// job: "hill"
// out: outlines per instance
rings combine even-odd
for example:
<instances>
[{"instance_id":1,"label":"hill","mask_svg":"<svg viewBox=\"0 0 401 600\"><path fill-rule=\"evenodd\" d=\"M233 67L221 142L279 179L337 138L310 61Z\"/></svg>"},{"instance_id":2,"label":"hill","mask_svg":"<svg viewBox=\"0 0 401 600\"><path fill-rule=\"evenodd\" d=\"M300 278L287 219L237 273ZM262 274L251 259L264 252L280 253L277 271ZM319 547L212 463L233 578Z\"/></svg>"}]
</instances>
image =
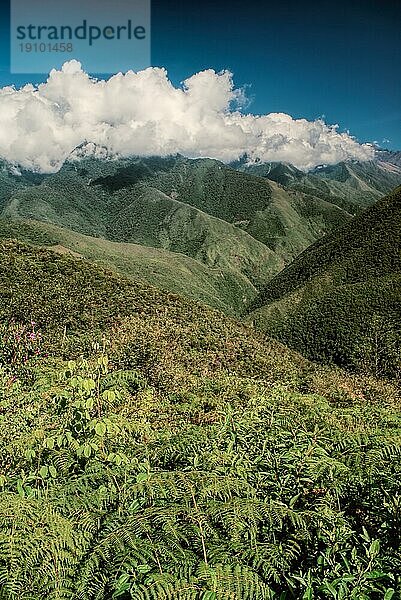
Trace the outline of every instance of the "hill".
<instances>
[{"instance_id":1,"label":"hill","mask_svg":"<svg viewBox=\"0 0 401 600\"><path fill-rule=\"evenodd\" d=\"M297 190L315 198L319 198L337 206L354 215L370 205L399 185L401 180L401 167L395 162L387 161L380 153L376 160L362 162L350 161L328 166L320 166L307 173L302 172L290 165L282 163L252 164L242 163L237 167L243 171L271 179L287 188Z\"/></svg>"},{"instance_id":2,"label":"hill","mask_svg":"<svg viewBox=\"0 0 401 600\"><path fill-rule=\"evenodd\" d=\"M94 598L262 600L266 598L309 597L337 593L345 597L395 597L399 590L398 494L400 441L399 400L397 389L389 384L320 367L219 312L159 290L139 281L133 282L75 257L4 240L0 248L0 427L0 578L4 599Z\"/></svg>"},{"instance_id":3,"label":"hill","mask_svg":"<svg viewBox=\"0 0 401 600\"><path fill-rule=\"evenodd\" d=\"M215 266L209 266L184 254L138 244L110 241L103 238L84 235L69 229L37 221L16 221L0 219L0 239L11 239L23 241L58 252L78 256L99 266L110 269L131 279L145 281L157 287L194 300L198 300L231 315L240 314L244 309L257 295L259 289L251 282L261 283L274 274L279 268L268 249L255 243L253 253L247 254L249 278L241 272L241 268L247 272L242 263L241 251L246 255L247 247L240 247L236 239L223 239L221 245L232 243L232 249L228 249L228 254L235 252L238 258L237 263L233 260L232 266L228 263ZM260 272L252 269L255 262L259 264Z\"/></svg>"},{"instance_id":4,"label":"hill","mask_svg":"<svg viewBox=\"0 0 401 600\"><path fill-rule=\"evenodd\" d=\"M400 474L399 461L400 430L398 391L393 387L370 378L348 376L338 370L317 367L297 354L216 311L159 290L139 281L133 282L77 258L15 242L2 241L0 256L0 427L0 572L3 598L11 599L84 598L185 599L234 600L317 596L335 591L345 597L395 596L399 589L397 498ZM384 492L388 503L379 502Z\"/></svg>"},{"instance_id":5,"label":"hill","mask_svg":"<svg viewBox=\"0 0 401 600\"><path fill-rule=\"evenodd\" d=\"M5 201L1 215L8 220L35 220L113 242L135 244L186 255L209 268L225 271L245 282L246 287L260 289L267 280L309 245L328 231L330 231L352 218L347 211L334 204L297 190L288 190L274 182L254 175L237 171L213 159L190 160L182 157L113 160L92 158L67 161L58 173L38 177L30 184L15 176L12 191L4 192ZM220 306L231 303L224 295L218 301ZM16 188L14 184L16 178L20 183Z\"/></svg>"},{"instance_id":6,"label":"hill","mask_svg":"<svg viewBox=\"0 0 401 600\"><path fill-rule=\"evenodd\" d=\"M377 375L397 375L399 368L398 350L400 338L399 328L401 289L401 262L399 249L401 244L401 187L383 199L342 228L317 242L301 254L294 262L271 281L253 304L249 318L259 327L313 358L325 361L333 361L343 366L360 368L372 371Z\"/></svg>"},{"instance_id":7,"label":"hill","mask_svg":"<svg viewBox=\"0 0 401 600\"><path fill-rule=\"evenodd\" d=\"M231 167L212 159L191 160L181 156L114 159L109 157L82 156L78 151L56 173L45 175L30 173L3 163L0 170L0 235L52 247L61 252L73 252L131 278L138 278L162 288L208 304L231 315L241 315L268 282L306 248L326 234L349 222L353 214L379 198L396 182L401 181L401 168L386 162L344 163L305 174L289 164L279 163L248 165L244 160Z\"/></svg>"}]
</instances>

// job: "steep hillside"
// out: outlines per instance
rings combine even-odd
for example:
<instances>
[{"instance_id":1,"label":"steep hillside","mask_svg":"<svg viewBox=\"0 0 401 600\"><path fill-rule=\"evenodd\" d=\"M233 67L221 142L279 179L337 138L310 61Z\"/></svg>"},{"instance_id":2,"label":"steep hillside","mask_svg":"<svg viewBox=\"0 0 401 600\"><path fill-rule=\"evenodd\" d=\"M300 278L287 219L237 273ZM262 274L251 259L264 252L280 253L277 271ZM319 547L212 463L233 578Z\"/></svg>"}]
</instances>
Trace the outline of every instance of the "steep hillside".
<instances>
[{"instance_id":1,"label":"steep hillside","mask_svg":"<svg viewBox=\"0 0 401 600\"><path fill-rule=\"evenodd\" d=\"M47 176L39 185L16 190L3 209L2 216L11 219L34 219L68 228L83 234L102 237L113 241L134 243L183 253L213 267L234 268L250 279L253 285L260 285L260 273L266 271L265 283L269 277L319 237L350 218L346 211L332 204L300 192L288 191L261 177L239 172L217 161L209 159L192 160L178 157L113 160L89 158L67 162L58 173Z\"/></svg>"},{"instance_id":2,"label":"steep hillside","mask_svg":"<svg viewBox=\"0 0 401 600\"><path fill-rule=\"evenodd\" d=\"M269 280L318 239L348 222L353 214L385 193L392 184L401 180L401 169L389 162L343 163L306 174L289 165L280 163L248 165L242 161L233 168L213 159L190 160L181 156L116 159L81 156L75 153L56 174L42 175L21 171L4 163L0 172L0 188L3 237L7 237L7 227L13 237L33 241L39 230L51 232L52 245L65 247L130 277L137 277L168 290L205 302L230 314L240 314ZM29 228L9 223L29 221L34 231L29 235Z\"/></svg>"},{"instance_id":3,"label":"steep hillside","mask_svg":"<svg viewBox=\"0 0 401 600\"><path fill-rule=\"evenodd\" d=\"M173 200L187 204L244 230L257 240L263 243L276 252L279 258L287 262L324 232L332 230L339 222L344 223L349 217L348 213L338 208L305 196L301 193L296 194L277 187L275 183L253 174L241 173L216 160L208 159L189 160L182 157L178 157L163 164L162 159L151 159L141 160L139 165L130 166L119 171L113 176L92 180L91 185L95 186L99 185L108 192L117 191L117 201L122 206L126 206L128 202L127 190L132 195L132 187L125 185L125 181L133 181L138 176L147 188L160 191ZM310 202L312 206L311 213L305 214L303 207ZM118 222L114 227L113 235L120 235Z\"/></svg>"},{"instance_id":4,"label":"steep hillside","mask_svg":"<svg viewBox=\"0 0 401 600\"><path fill-rule=\"evenodd\" d=\"M395 165L401 167L401 151L378 150L376 150L376 156L378 160L390 163Z\"/></svg>"},{"instance_id":5,"label":"steep hillside","mask_svg":"<svg viewBox=\"0 0 401 600\"><path fill-rule=\"evenodd\" d=\"M40 184L44 180L45 176L21 169L15 167L0 159L0 212L1 212L14 193L22 189Z\"/></svg>"},{"instance_id":6,"label":"steep hillside","mask_svg":"<svg viewBox=\"0 0 401 600\"><path fill-rule=\"evenodd\" d=\"M176 293L194 300L198 300L231 315L240 314L249 303L256 297L258 290L251 281L265 282L269 274L273 275L279 266L272 269L276 264L269 251L261 245L260 253L248 255L250 278L241 273L241 267L245 270L240 257L241 250L234 240L222 239L222 245L230 240L233 244L228 253L235 252L238 257L238 264L233 260L232 267L228 262L215 266L208 266L202 262L182 254L162 249L128 243L112 242L103 238L83 235L69 229L36 221L13 221L0 219L0 239L11 239L24 241L62 253L73 255L126 276L131 279L145 281L159 288ZM254 263L260 264L259 274L253 266Z\"/></svg>"},{"instance_id":7,"label":"steep hillside","mask_svg":"<svg viewBox=\"0 0 401 600\"><path fill-rule=\"evenodd\" d=\"M368 378L350 377L338 370L317 367L290 350L218 312L139 282L132 282L76 258L14 242L0 242L0 556L1 596L8 600L129 598L139 600L254 600L323 597L334 592L344 598L398 597L400 572L398 503L401 429L398 392L394 387Z\"/></svg>"},{"instance_id":8,"label":"steep hillside","mask_svg":"<svg viewBox=\"0 0 401 600\"><path fill-rule=\"evenodd\" d=\"M381 200L341 229L317 242L300 255L293 263L271 281L254 303L249 318L259 327L311 357L326 361L333 361L344 366L351 366L373 370L376 374L396 375L400 365L399 347L400 337L399 321L401 316L401 187Z\"/></svg>"}]
</instances>

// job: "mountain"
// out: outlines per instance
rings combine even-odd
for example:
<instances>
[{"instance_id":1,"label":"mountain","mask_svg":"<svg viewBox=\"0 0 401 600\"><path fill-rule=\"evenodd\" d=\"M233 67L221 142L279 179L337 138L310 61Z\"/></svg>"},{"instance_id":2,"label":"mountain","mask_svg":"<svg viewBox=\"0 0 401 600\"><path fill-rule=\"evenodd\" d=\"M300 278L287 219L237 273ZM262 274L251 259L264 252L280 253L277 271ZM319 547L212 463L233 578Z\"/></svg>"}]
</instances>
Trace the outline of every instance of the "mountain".
<instances>
[{"instance_id":1,"label":"mountain","mask_svg":"<svg viewBox=\"0 0 401 600\"><path fill-rule=\"evenodd\" d=\"M139 277L163 288L204 302L229 314L241 314L270 279L315 241L346 223L363 208L372 203L401 181L401 168L386 162L342 163L305 173L288 164L278 163L249 165L243 160L231 167L212 159L188 159L182 156L130 158L112 157L104 150L87 144L76 149L57 173L44 175L28 172L3 163L0 170L0 214L2 235L33 242L47 231L54 246L60 246L130 277ZM6 221L20 224L6 226Z\"/></svg>"},{"instance_id":2,"label":"mountain","mask_svg":"<svg viewBox=\"0 0 401 600\"><path fill-rule=\"evenodd\" d=\"M122 274L131 279L145 281L159 288L179 294L185 297L200 301L231 315L240 314L256 295L258 290L239 269L209 266L184 254L137 244L110 241L101 237L87 236L66 228L32 220L16 221L0 219L0 239L12 239L28 242L37 246L50 249L60 254L71 255ZM248 257L250 264L258 263L262 271L259 276L261 281L268 276L275 262L268 249L255 243L256 251L260 248L259 255L255 252ZM234 237L233 252L240 252ZM231 240L222 239L226 243Z\"/></svg>"},{"instance_id":3,"label":"mountain","mask_svg":"<svg viewBox=\"0 0 401 600\"><path fill-rule=\"evenodd\" d=\"M376 158L380 161L387 162L394 165L401 167L401 151L397 151L381 150L377 149L376 152Z\"/></svg>"},{"instance_id":4,"label":"mountain","mask_svg":"<svg viewBox=\"0 0 401 600\"><path fill-rule=\"evenodd\" d=\"M268 598L304 598L338 596L344 598L389 598L399 596L401 567L399 549L400 416L398 391L390 384L314 365L294 352L214 310L157 289L139 280L133 281L77 258L13 241L1 241L0 246L0 561L1 595L5 600L132 598L139 600L264 600Z\"/></svg>"},{"instance_id":5,"label":"mountain","mask_svg":"<svg viewBox=\"0 0 401 600\"><path fill-rule=\"evenodd\" d=\"M258 327L314 359L336 363L342 366L364 369L379 375L395 376L399 370L400 360L398 350L401 339L399 325L401 314L401 187L394 192L380 200L349 223L316 243L302 253L292 264L271 280L253 304L248 319Z\"/></svg>"},{"instance_id":6,"label":"mountain","mask_svg":"<svg viewBox=\"0 0 401 600\"><path fill-rule=\"evenodd\" d=\"M8 201L12 198L13 194L28 187L32 187L41 183L46 176L21 169L0 159L0 212L3 210Z\"/></svg>"},{"instance_id":7,"label":"mountain","mask_svg":"<svg viewBox=\"0 0 401 600\"><path fill-rule=\"evenodd\" d=\"M291 165L287 165L283 163L253 164L242 163L239 167L242 171L269 178L286 187L329 202L352 214L356 214L399 185L401 181L401 166L387 161L378 159L364 162L350 161L328 166L320 166L307 173L297 170Z\"/></svg>"},{"instance_id":8,"label":"mountain","mask_svg":"<svg viewBox=\"0 0 401 600\"><path fill-rule=\"evenodd\" d=\"M78 149L57 173L48 175L30 174L4 166L0 180L3 220L29 221L31 228L33 220L58 227L59 233L56 244L66 245L70 250L80 252L80 242L73 242L73 235L60 235L60 228L99 239L89 245L103 246L96 257L93 251L86 253L93 259L104 257L105 247L117 249L106 242L121 244L118 254L123 250L124 259L110 258L107 264L125 274L139 274L131 249L138 245L160 251L142 252L142 258L153 256L152 263L160 259L156 277L146 268L141 269L141 276L151 283L160 283L167 289L203 300L230 313L239 313L256 295L259 289L298 254L317 239L350 219L351 215L345 210L316 196L285 188L273 181L248 173L242 173L217 161L209 159L190 160L181 156L122 159L111 158L99 152L90 157ZM191 272L187 283L173 271L172 265L178 265L178 273ZM200 281L200 274L206 278L204 292Z\"/></svg>"},{"instance_id":9,"label":"mountain","mask_svg":"<svg viewBox=\"0 0 401 600\"><path fill-rule=\"evenodd\" d=\"M327 230L350 218L348 214L337 207L305 197L300 193L287 192L271 181L235 170L217 161L209 159L191 160L179 157L107 160L91 158L67 162L58 173L46 177L42 184L16 193L3 210L3 216L9 218L32 218L64 226L89 235L98 235L114 241L138 243L184 253L207 263L209 259L208 242L203 245L203 238L209 235L207 230L223 226L227 229L226 238L234 234L243 240L245 232L277 254L278 262L289 260ZM304 212L309 202L318 213L315 220ZM214 266L215 258L213 251L211 260ZM206 232L193 234L206 228ZM221 240L221 230L216 233Z\"/></svg>"}]
</instances>

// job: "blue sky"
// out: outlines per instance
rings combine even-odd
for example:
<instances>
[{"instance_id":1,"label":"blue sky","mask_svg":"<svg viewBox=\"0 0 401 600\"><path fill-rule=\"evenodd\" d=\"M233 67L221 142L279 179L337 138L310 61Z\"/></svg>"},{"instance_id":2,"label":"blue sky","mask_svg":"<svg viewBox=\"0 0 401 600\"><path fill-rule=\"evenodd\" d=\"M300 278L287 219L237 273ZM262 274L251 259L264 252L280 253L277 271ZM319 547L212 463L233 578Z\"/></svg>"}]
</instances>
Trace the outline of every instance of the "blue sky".
<instances>
[{"instance_id":1,"label":"blue sky","mask_svg":"<svg viewBox=\"0 0 401 600\"><path fill-rule=\"evenodd\" d=\"M247 110L255 113L284 112L296 117L311 119L323 116L328 123L338 123L343 131L347 129L361 141L378 141L381 145L396 149L401 148L401 3L386 0L298 2L264 2L255 0L222 2L205 0L197 3L174 0L153 0L152 5L152 65L166 67L173 82L178 83L199 70L213 68L217 70L228 69L233 72L236 86L247 86L247 95L253 100ZM7 4L2 2L0 18L0 86L42 81L42 76L9 74L9 17Z\"/></svg>"}]
</instances>

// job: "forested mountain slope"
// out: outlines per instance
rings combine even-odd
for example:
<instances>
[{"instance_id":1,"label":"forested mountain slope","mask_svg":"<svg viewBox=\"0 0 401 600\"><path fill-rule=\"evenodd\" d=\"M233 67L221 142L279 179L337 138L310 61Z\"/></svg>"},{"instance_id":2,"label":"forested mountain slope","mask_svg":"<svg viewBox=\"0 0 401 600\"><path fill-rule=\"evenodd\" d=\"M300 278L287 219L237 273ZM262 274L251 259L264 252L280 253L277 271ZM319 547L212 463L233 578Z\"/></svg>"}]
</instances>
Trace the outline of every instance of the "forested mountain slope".
<instances>
[{"instance_id":1,"label":"forested mountain slope","mask_svg":"<svg viewBox=\"0 0 401 600\"><path fill-rule=\"evenodd\" d=\"M251 309L250 319L261 328L315 359L334 361L343 366L352 366L372 370L377 374L396 375L400 366L399 345L400 341L401 289L401 187L378 202L342 228L317 242L305 251L288 267L273 279L255 301Z\"/></svg>"},{"instance_id":2,"label":"forested mountain slope","mask_svg":"<svg viewBox=\"0 0 401 600\"><path fill-rule=\"evenodd\" d=\"M130 277L137 277L166 289L209 304L232 315L241 314L268 282L306 248L322 237L348 222L356 212L375 201L401 179L401 169L393 164L375 161L364 163L343 163L306 173L283 163L249 165L241 162L233 168L213 159L192 160L181 156L129 158L98 158L75 153L57 173L45 175L27 172L2 162L0 172L1 235L29 241L48 239L56 249L75 252L86 258Z\"/></svg>"}]
</instances>

